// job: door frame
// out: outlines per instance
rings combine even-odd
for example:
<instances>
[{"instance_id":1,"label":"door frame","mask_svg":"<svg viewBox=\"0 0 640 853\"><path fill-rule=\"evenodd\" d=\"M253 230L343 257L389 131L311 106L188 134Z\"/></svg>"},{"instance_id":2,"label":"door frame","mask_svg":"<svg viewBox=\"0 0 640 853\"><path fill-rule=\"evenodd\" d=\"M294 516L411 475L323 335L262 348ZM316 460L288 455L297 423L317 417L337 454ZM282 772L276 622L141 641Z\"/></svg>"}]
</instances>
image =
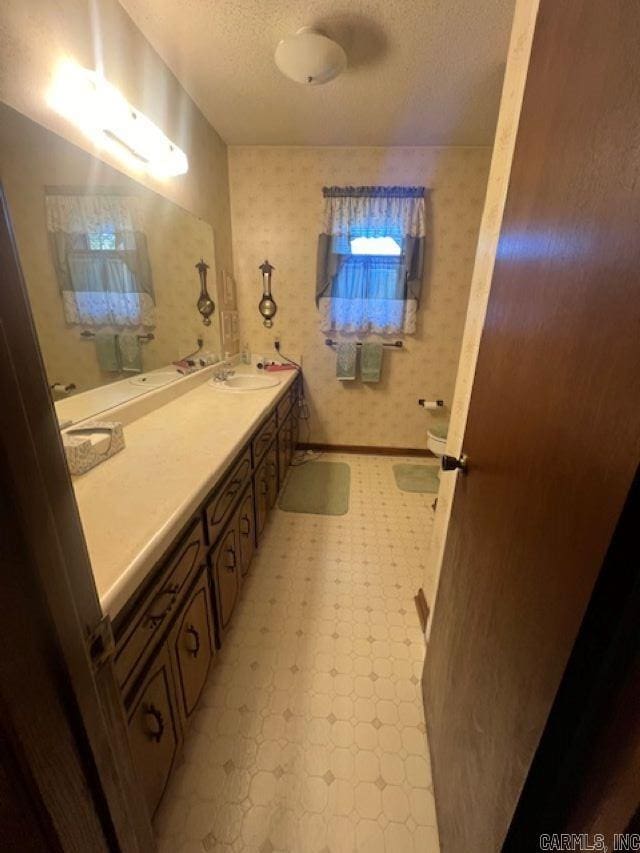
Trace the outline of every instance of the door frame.
<instances>
[{"instance_id":1,"label":"door frame","mask_svg":"<svg viewBox=\"0 0 640 853\"><path fill-rule=\"evenodd\" d=\"M0 449L1 497L7 513L0 513L2 573L0 580L4 610L0 626L0 701L3 732L13 757L22 769L29 796L45 822L51 849L117 849L128 852L156 849L150 820L137 783L126 732L126 719L111 660L110 622L103 618L35 328L5 193L0 183ZM55 762L50 759L53 743L61 745Z\"/></svg>"}]
</instances>

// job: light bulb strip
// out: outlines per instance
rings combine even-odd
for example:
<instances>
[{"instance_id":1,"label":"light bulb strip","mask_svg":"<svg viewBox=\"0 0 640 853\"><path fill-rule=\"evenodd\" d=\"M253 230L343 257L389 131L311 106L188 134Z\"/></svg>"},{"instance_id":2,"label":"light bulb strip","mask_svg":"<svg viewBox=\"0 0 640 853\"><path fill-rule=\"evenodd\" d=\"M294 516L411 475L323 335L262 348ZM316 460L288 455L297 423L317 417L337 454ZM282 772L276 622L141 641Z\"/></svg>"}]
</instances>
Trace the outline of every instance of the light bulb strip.
<instances>
[{"instance_id":1,"label":"light bulb strip","mask_svg":"<svg viewBox=\"0 0 640 853\"><path fill-rule=\"evenodd\" d=\"M188 170L188 160L186 154L166 136L160 128L127 101L117 88L111 84L98 72L83 68L74 62L64 61L58 68L47 99L50 106L59 114L74 124L100 149L108 151L126 162L132 168L146 171L155 177L162 178L185 174Z\"/></svg>"}]
</instances>

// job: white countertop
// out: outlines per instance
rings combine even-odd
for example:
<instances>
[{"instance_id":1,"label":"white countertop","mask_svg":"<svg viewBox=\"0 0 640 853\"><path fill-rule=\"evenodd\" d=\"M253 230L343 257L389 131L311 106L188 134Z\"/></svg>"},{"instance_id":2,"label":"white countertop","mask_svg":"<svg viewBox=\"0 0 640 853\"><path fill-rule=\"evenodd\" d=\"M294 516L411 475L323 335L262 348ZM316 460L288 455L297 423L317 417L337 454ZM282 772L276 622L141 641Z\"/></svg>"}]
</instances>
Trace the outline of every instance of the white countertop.
<instances>
[{"instance_id":1,"label":"white countertop","mask_svg":"<svg viewBox=\"0 0 640 853\"><path fill-rule=\"evenodd\" d=\"M100 602L105 613L115 616L195 512L284 389L291 385L299 372L293 370L276 374L281 380L279 385L253 392L235 393L218 390L207 381L125 427L125 449L73 482Z\"/></svg>"}]
</instances>

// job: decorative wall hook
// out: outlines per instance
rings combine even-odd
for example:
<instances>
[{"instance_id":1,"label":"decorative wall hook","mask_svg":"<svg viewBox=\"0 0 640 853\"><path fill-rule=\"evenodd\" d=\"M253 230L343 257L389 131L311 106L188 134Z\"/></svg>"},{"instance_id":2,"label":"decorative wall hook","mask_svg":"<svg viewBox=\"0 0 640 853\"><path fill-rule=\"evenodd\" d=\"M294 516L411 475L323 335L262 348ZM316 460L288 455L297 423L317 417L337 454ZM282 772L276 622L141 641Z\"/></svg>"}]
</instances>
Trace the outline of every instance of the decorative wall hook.
<instances>
[{"instance_id":1,"label":"decorative wall hook","mask_svg":"<svg viewBox=\"0 0 640 853\"><path fill-rule=\"evenodd\" d=\"M210 317L215 310L215 304L207 290L207 271L210 267L202 258L201 261L195 265L200 277L200 294L197 303L197 308L203 318L204 325L211 326L211 321Z\"/></svg>"},{"instance_id":2,"label":"decorative wall hook","mask_svg":"<svg viewBox=\"0 0 640 853\"><path fill-rule=\"evenodd\" d=\"M273 327L273 318L277 312L277 306L271 294L271 273L275 268L266 260L259 268L262 274L263 280L263 294L259 306L259 311L264 318L263 325L268 328Z\"/></svg>"}]
</instances>

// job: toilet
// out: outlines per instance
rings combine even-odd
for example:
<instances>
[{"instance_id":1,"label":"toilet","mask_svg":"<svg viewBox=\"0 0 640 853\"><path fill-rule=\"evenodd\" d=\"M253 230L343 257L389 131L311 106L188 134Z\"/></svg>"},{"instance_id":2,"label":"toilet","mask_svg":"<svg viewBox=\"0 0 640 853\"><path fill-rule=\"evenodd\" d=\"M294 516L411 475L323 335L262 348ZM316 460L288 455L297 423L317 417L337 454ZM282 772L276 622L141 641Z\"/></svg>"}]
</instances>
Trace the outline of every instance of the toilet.
<instances>
[{"instance_id":1,"label":"toilet","mask_svg":"<svg viewBox=\"0 0 640 853\"><path fill-rule=\"evenodd\" d=\"M434 425L428 430L427 447L433 454L440 458L445 455L448 429L448 421L444 421Z\"/></svg>"}]
</instances>

